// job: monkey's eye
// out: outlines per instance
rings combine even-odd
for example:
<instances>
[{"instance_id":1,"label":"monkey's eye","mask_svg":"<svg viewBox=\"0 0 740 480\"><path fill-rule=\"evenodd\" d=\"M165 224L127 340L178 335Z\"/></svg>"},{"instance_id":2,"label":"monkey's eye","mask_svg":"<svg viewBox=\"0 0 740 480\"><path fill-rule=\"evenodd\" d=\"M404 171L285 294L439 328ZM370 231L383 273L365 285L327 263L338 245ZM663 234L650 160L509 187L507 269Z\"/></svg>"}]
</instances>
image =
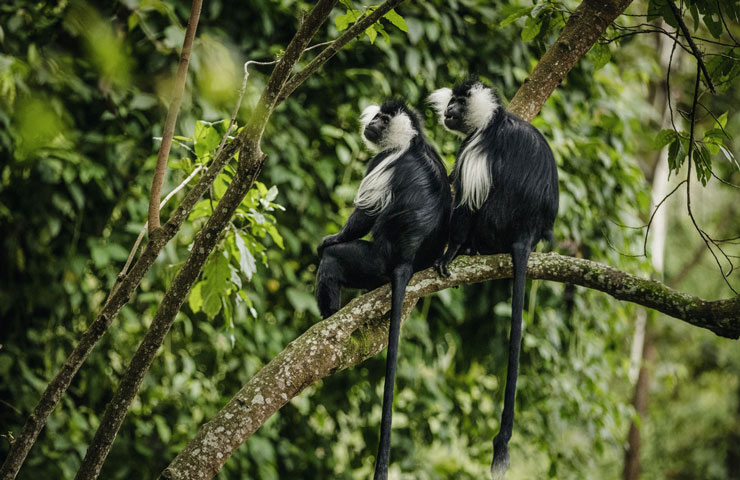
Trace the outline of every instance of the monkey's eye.
<instances>
[{"instance_id":1,"label":"monkey's eye","mask_svg":"<svg viewBox=\"0 0 740 480\"><path fill-rule=\"evenodd\" d=\"M381 120L383 124L388 124L389 122L389 118L385 116L380 118L382 119Z\"/></svg>"}]
</instances>

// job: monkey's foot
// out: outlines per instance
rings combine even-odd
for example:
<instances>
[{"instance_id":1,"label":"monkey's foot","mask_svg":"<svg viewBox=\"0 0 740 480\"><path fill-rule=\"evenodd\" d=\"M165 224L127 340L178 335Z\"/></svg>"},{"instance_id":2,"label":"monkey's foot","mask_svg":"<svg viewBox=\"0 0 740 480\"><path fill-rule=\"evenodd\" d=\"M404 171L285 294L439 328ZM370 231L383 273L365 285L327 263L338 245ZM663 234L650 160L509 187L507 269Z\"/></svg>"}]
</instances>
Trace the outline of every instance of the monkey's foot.
<instances>
[{"instance_id":1,"label":"monkey's foot","mask_svg":"<svg viewBox=\"0 0 740 480\"><path fill-rule=\"evenodd\" d=\"M510 464L508 448L506 445L499 446L494 443L494 455L491 467L491 476L492 480L504 480L505 476Z\"/></svg>"},{"instance_id":2,"label":"monkey's foot","mask_svg":"<svg viewBox=\"0 0 740 480\"><path fill-rule=\"evenodd\" d=\"M449 262L443 256L434 262L433 267L441 277L450 277L450 273L448 268Z\"/></svg>"}]
</instances>

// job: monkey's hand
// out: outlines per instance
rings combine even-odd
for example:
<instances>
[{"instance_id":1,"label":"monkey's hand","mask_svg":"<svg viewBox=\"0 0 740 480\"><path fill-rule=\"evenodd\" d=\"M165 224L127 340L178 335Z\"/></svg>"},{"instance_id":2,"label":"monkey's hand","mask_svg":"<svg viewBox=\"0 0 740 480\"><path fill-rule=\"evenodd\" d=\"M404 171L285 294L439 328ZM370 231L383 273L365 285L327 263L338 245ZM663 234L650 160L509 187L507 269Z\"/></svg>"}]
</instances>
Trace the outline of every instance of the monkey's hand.
<instances>
[{"instance_id":1,"label":"monkey's hand","mask_svg":"<svg viewBox=\"0 0 740 480\"><path fill-rule=\"evenodd\" d=\"M321 258L324 250L328 247L341 243L339 239L337 234L324 237L322 241L317 248L319 258Z\"/></svg>"},{"instance_id":2,"label":"monkey's hand","mask_svg":"<svg viewBox=\"0 0 740 480\"><path fill-rule=\"evenodd\" d=\"M445 257L447 256L442 256L435 261L433 265L434 268L440 276L445 277L449 277L450 273L448 268L450 261Z\"/></svg>"}]
</instances>

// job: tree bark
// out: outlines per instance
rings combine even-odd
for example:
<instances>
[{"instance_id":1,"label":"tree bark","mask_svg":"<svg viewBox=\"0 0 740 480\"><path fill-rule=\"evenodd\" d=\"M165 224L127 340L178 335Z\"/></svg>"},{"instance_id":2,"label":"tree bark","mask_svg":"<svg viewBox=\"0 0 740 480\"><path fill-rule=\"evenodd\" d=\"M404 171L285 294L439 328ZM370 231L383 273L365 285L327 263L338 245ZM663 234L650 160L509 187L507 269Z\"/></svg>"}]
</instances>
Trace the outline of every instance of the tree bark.
<instances>
[{"instance_id":1,"label":"tree bark","mask_svg":"<svg viewBox=\"0 0 740 480\"><path fill-rule=\"evenodd\" d=\"M608 27L630 4L633 0L584 0L570 17L554 45L549 48L536 67L510 102L508 109L529 122L535 117L554 90L565 78L567 74L577 62L594 44Z\"/></svg>"}]
</instances>

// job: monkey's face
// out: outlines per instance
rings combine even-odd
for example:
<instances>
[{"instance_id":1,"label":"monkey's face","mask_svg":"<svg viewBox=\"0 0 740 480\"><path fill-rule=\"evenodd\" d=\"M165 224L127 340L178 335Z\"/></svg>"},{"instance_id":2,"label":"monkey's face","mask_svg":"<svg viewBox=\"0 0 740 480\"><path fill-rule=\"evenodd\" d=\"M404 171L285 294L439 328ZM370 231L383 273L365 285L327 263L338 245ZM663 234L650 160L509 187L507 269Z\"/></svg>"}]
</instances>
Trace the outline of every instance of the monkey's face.
<instances>
[{"instance_id":1,"label":"monkey's face","mask_svg":"<svg viewBox=\"0 0 740 480\"><path fill-rule=\"evenodd\" d=\"M398 101L386 102L383 106L372 105L366 108L361 115L362 133L365 142L371 150L380 151L391 149L403 149L407 147L417 132L407 107Z\"/></svg>"},{"instance_id":2,"label":"monkey's face","mask_svg":"<svg viewBox=\"0 0 740 480\"><path fill-rule=\"evenodd\" d=\"M444 112L443 125L450 130L466 133L464 118L467 108L466 109L467 97L457 97L453 95L450 99Z\"/></svg>"},{"instance_id":3,"label":"monkey's face","mask_svg":"<svg viewBox=\"0 0 740 480\"><path fill-rule=\"evenodd\" d=\"M390 116L379 111L365 127L363 133L367 140L372 143L378 144L386 132L388 128L391 118Z\"/></svg>"},{"instance_id":4,"label":"monkey's face","mask_svg":"<svg viewBox=\"0 0 740 480\"><path fill-rule=\"evenodd\" d=\"M486 126L490 120L495 110L499 105L495 95L490 88L478 81L469 81L456 86L454 89L444 88L437 90L430 95L428 99L432 106L438 114L440 123L448 130L461 133L467 135Z\"/></svg>"}]
</instances>

